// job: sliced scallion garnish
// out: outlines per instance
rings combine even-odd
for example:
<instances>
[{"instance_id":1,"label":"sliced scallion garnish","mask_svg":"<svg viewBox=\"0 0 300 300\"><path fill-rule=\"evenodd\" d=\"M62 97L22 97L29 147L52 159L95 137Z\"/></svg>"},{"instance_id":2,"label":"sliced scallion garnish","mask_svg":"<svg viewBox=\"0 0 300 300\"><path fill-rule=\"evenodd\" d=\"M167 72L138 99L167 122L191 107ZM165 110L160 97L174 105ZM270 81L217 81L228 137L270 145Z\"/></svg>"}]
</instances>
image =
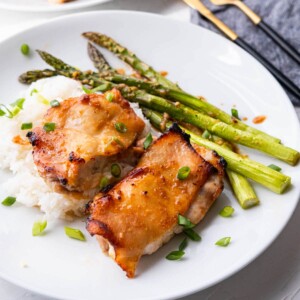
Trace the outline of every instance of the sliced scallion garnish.
<instances>
[{"instance_id":1,"label":"sliced scallion garnish","mask_svg":"<svg viewBox=\"0 0 300 300\"><path fill-rule=\"evenodd\" d=\"M54 99L55 100L50 101L50 106L52 107L56 107L60 106L60 102L58 100Z\"/></svg>"},{"instance_id":2,"label":"sliced scallion garnish","mask_svg":"<svg viewBox=\"0 0 300 300\"><path fill-rule=\"evenodd\" d=\"M239 117L238 110L234 108L232 108L231 111L232 116L236 118L237 119L241 119Z\"/></svg>"},{"instance_id":3,"label":"sliced scallion garnish","mask_svg":"<svg viewBox=\"0 0 300 300\"><path fill-rule=\"evenodd\" d=\"M201 240L201 236L196 232L192 229L191 228L189 229L185 229L184 232L188 238L189 238L194 241L199 241Z\"/></svg>"},{"instance_id":4,"label":"sliced scallion garnish","mask_svg":"<svg viewBox=\"0 0 300 300\"><path fill-rule=\"evenodd\" d=\"M43 128L46 132L50 132L55 130L56 124L54 123L45 123L43 127Z\"/></svg>"},{"instance_id":5,"label":"sliced scallion garnish","mask_svg":"<svg viewBox=\"0 0 300 300\"><path fill-rule=\"evenodd\" d=\"M0 111L0 116L5 116L6 115L5 110L4 112L1 108Z\"/></svg>"},{"instance_id":6,"label":"sliced scallion garnish","mask_svg":"<svg viewBox=\"0 0 300 300\"><path fill-rule=\"evenodd\" d=\"M37 221L39 222L35 222L32 228L32 235L34 236L38 236L42 234L47 226L47 221L41 221L43 222Z\"/></svg>"},{"instance_id":7,"label":"sliced scallion garnish","mask_svg":"<svg viewBox=\"0 0 300 300\"><path fill-rule=\"evenodd\" d=\"M82 85L82 89L86 94L90 94L94 92L93 91L83 86Z\"/></svg>"},{"instance_id":8,"label":"sliced scallion garnish","mask_svg":"<svg viewBox=\"0 0 300 300\"><path fill-rule=\"evenodd\" d=\"M22 44L20 48L21 51L23 55L29 55L30 49L28 45L29 44Z\"/></svg>"},{"instance_id":9,"label":"sliced scallion garnish","mask_svg":"<svg viewBox=\"0 0 300 300\"><path fill-rule=\"evenodd\" d=\"M109 183L109 179L105 176L101 178L99 187L100 189L100 191L106 187Z\"/></svg>"},{"instance_id":10,"label":"sliced scallion garnish","mask_svg":"<svg viewBox=\"0 0 300 300\"><path fill-rule=\"evenodd\" d=\"M34 88L34 89L31 90L30 95L31 97L34 93L38 93L38 90Z\"/></svg>"},{"instance_id":11,"label":"sliced scallion garnish","mask_svg":"<svg viewBox=\"0 0 300 300\"><path fill-rule=\"evenodd\" d=\"M232 216L232 215L234 212L234 208L230 206L225 206L219 213L219 215L226 218Z\"/></svg>"},{"instance_id":12,"label":"sliced scallion garnish","mask_svg":"<svg viewBox=\"0 0 300 300\"><path fill-rule=\"evenodd\" d=\"M183 251L187 246L188 245L188 241L186 237L185 237L181 243L180 244L178 249L180 250L178 251Z\"/></svg>"},{"instance_id":13,"label":"sliced scallion garnish","mask_svg":"<svg viewBox=\"0 0 300 300\"><path fill-rule=\"evenodd\" d=\"M153 138L150 132L146 137L143 143L143 146L145 150L151 145L153 141Z\"/></svg>"},{"instance_id":14,"label":"sliced scallion garnish","mask_svg":"<svg viewBox=\"0 0 300 300\"><path fill-rule=\"evenodd\" d=\"M268 167L276 171L280 172L282 170L279 166L272 164L271 163Z\"/></svg>"},{"instance_id":15,"label":"sliced scallion garnish","mask_svg":"<svg viewBox=\"0 0 300 300\"><path fill-rule=\"evenodd\" d=\"M79 229L76 229L69 227L66 226L64 227L66 235L71 238L83 241L87 240L86 239L84 235Z\"/></svg>"},{"instance_id":16,"label":"sliced scallion garnish","mask_svg":"<svg viewBox=\"0 0 300 300\"><path fill-rule=\"evenodd\" d=\"M20 108L21 109L23 109L23 105L26 99L24 98L20 98L18 99L14 102L9 105L13 107L14 107L16 106Z\"/></svg>"},{"instance_id":17,"label":"sliced scallion garnish","mask_svg":"<svg viewBox=\"0 0 300 300\"><path fill-rule=\"evenodd\" d=\"M185 252L180 250L175 250L177 251L173 251L169 253L166 257L166 259L171 260L179 260L184 256Z\"/></svg>"},{"instance_id":18,"label":"sliced scallion garnish","mask_svg":"<svg viewBox=\"0 0 300 300\"><path fill-rule=\"evenodd\" d=\"M125 124L121 122L116 122L114 125L115 129L119 132L121 133L125 133L127 132L127 128Z\"/></svg>"},{"instance_id":19,"label":"sliced scallion garnish","mask_svg":"<svg viewBox=\"0 0 300 300\"><path fill-rule=\"evenodd\" d=\"M222 246L220 247L224 247L228 246L231 240L231 237L226 237L222 238L215 243L215 245Z\"/></svg>"},{"instance_id":20,"label":"sliced scallion garnish","mask_svg":"<svg viewBox=\"0 0 300 300\"><path fill-rule=\"evenodd\" d=\"M195 224L194 224L187 218L179 214L178 217L178 224L182 226L186 229L192 228L195 227Z\"/></svg>"},{"instance_id":21,"label":"sliced scallion garnish","mask_svg":"<svg viewBox=\"0 0 300 300\"><path fill-rule=\"evenodd\" d=\"M16 201L16 197L9 196L7 197L1 202L3 204L1 205L8 206L12 206Z\"/></svg>"},{"instance_id":22,"label":"sliced scallion garnish","mask_svg":"<svg viewBox=\"0 0 300 300\"><path fill-rule=\"evenodd\" d=\"M189 175L191 170L190 169L188 166L183 166L185 167L182 167L178 170L177 177L179 180L183 180L187 179Z\"/></svg>"},{"instance_id":23,"label":"sliced scallion garnish","mask_svg":"<svg viewBox=\"0 0 300 300\"><path fill-rule=\"evenodd\" d=\"M21 130L25 130L32 129L33 125L32 123L23 123L21 126Z\"/></svg>"},{"instance_id":24,"label":"sliced scallion garnish","mask_svg":"<svg viewBox=\"0 0 300 300\"><path fill-rule=\"evenodd\" d=\"M112 92L108 92L105 94L105 98L110 102L112 102L114 99L114 94Z\"/></svg>"},{"instance_id":25,"label":"sliced scallion garnish","mask_svg":"<svg viewBox=\"0 0 300 300\"><path fill-rule=\"evenodd\" d=\"M111 172L112 176L116 177L116 178L120 177L121 173L121 166L120 168L119 164L115 163L111 165Z\"/></svg>"}]
</instances>

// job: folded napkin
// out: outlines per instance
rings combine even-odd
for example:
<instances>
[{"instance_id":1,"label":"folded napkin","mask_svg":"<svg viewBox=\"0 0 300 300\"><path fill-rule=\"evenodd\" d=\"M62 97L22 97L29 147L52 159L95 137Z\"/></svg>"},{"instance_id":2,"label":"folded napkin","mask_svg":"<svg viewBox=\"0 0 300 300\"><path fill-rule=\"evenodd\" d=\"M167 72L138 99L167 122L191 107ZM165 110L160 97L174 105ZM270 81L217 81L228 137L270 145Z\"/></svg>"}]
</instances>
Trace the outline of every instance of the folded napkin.
<instances>
[{"instance_id":1,"label":"folded napkin","mask_svg":"<svg viewBox=\"0 0 300 300\"><path fill-rule=\"evenodd\" d=\"M300 86L300 65L291 58L261 30L255 26L239 9L233 6L215 6L208 0L201 1L219 18L262 55L271 62L297 85ZM291 0L245 0L244 2L255 12L269 25L289 42L293 46L300 52L300 0ZM211 23L207 21L197 12L193 10L191 17L192 22L214 31L219 32ZM289 95L291 99L294 96Z\"/></svg>"}]
</instances>

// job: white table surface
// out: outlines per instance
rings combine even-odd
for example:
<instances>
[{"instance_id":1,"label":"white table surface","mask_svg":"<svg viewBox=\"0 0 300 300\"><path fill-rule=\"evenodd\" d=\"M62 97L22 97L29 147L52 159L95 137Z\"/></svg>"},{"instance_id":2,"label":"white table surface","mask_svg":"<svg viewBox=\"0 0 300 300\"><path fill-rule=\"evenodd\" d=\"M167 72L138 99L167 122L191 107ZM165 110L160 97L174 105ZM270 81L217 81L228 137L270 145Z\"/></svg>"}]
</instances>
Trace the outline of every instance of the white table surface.
<instances>
[{"instance_id":1,"label":"white table surface","mask_svg":"<svg viewBox=\"0 0 300 300\"><path fill-rule=\"evenodd\" d=\"M201 299L212 300L253 300L300 300L300 207L299 205L287 226L276 240L264 253L248 266L228 279L210 288L196 294L180 299L183 300L197 300ZM114 9L135 10L152 12L189 22L189 10L181 1L175 0L115 0L115 1L80 11L108 9ZM42 21L62 15L61 13L23 13L0 10L0 40L5 38L26 27L30 27ZM23 289L1 279L0 280L0 300L50 300L50 298L39 295ZM300 107L297 112L300 120Z\"/></svg>"}]
</instances>

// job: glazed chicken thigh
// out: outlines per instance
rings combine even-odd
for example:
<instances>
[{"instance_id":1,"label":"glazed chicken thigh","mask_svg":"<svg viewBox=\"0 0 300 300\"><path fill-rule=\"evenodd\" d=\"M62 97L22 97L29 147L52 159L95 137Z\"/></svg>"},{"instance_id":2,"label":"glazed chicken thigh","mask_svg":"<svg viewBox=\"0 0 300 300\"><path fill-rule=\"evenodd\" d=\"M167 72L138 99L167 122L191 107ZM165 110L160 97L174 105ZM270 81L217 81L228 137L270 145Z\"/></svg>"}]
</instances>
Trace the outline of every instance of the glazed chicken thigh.
<instances>
[{"instance_id":1,"label":"glazed chicken thigh","mask_svg":"<svg viewBox=\"0 0 300 300\"><path fill-rule=\"evenodd\" d=\"M36 127L27 135L33 147L33 158L40 174L46 181L52 185L65 188L70 191L82 192L96 187L99 183L104 169L122 155L126 155L129 147L133 144L144 128L144 122L138 117L125 99L120 94L117 90L113 90L103 95L95 94L84 95L80 97L68 99L61 102L59 106L50 108L44 117L43 124L52 123L55 127L54 131L47 132L43 127Z\"/></svg>"},{"instance_id":2,"label":"glazed chicken thigh","mask_svg":"<svg viewBox=\"0 0 300 300\"><path fill-rule=\"evenodd\" d=\"M178 214L186 216L196 223L203 218L208 209L221 192L223 187L224 164L221 158L209 150L214 166L202 158L189 142L189 137L181 131L175 123L169 131L156 140L144 154L136 167L121 181L106 193L100 193L89 205L90 216L87 222L87 229L91 235L96 235L103 250L111 256L127 274L130 278L134 277L137 265L142 255L153 253L165 243L176 233L181 232L182 227L178 225ZM190 169L189 176L181 181L178 177L178 170L184 166ZM214 188L210 193L205 186L208 182L210 189L214 184Z\"/></svg>"}]
</instances>

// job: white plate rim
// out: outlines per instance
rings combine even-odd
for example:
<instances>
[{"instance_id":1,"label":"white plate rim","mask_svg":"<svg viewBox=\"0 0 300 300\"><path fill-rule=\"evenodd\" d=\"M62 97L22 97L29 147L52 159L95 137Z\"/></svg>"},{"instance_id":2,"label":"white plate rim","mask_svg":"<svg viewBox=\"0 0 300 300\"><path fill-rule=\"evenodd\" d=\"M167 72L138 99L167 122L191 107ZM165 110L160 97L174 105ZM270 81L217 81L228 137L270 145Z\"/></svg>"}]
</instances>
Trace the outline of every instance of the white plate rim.
<instances>
[{"instance_id":1,"label":"white plate rim","mask_svg":"<svg viewBox=\"0 0 300 300\"><path fill-rule=\"evenodd\" d=\"M105 3L113 0L90 0L84 2L76 1L68 3L60 4L51 4L43 6L34 6L22 5L6 3L0 2L0 9L9 10L9 11L30 12L60 12L79 9L84 8L95 6L95 5Z\"/></svg>"},{"instance_id":2,"label":"white plate rim","mask_svg":"<svg viewBox=\"0 0 300 300\"><path fill-rule=\"evenodd\" d=\"M8 42L27 32L29 32L39 26L44 26L62 20L67 20L68 18L79 17L83 17L87 15L105 14L110 15L108 14L139 15L143 15L155 18L166 19L171 22L184 24L184 26L191 26L210 33L210 34L215 35L224 40L223 42L232 44L232 46L237 48L248 56L254 61L256 62L257 66L265 71L267 76L269 76L281 91L281 97L285 97L285 104L290 107L293 114L293 118L298 119L296 112L286 92L269 71L259 62L244 50L238 46L232 43L224 37L214 32L200 26L184 21L172 19L172 18L153 13L125 10L106 10L104 11L78 12L67 15L56 17L50 20L43 21L29 28L20 31L6 38L0 42L0 46L3 44ZM167 297L161 298L162 297L152 298L143 298L146 300L164 300L175 299L183 297L202 291L219 283L239 272L261 255L273 244L276 239L282 232L290 220L294 213L296 208L299 204L300 200L300 188L298 191L298 199L291 208L288 218L282 223L280 228L272 239L257 251L256 255L236 268L225 274L217 280L199 288L190 289L183 291L171 294ZM43 291L38 288L30 288L31 291L43 296L52 297L56 299L73 300L73 298L62 298L52 293ZM0 277L16 285L28 290L28 286L17 280L9 276L7 276L0 271ZM300 124L299 121L297 130L300 132Z\"/></svg>"}]
</instances>

